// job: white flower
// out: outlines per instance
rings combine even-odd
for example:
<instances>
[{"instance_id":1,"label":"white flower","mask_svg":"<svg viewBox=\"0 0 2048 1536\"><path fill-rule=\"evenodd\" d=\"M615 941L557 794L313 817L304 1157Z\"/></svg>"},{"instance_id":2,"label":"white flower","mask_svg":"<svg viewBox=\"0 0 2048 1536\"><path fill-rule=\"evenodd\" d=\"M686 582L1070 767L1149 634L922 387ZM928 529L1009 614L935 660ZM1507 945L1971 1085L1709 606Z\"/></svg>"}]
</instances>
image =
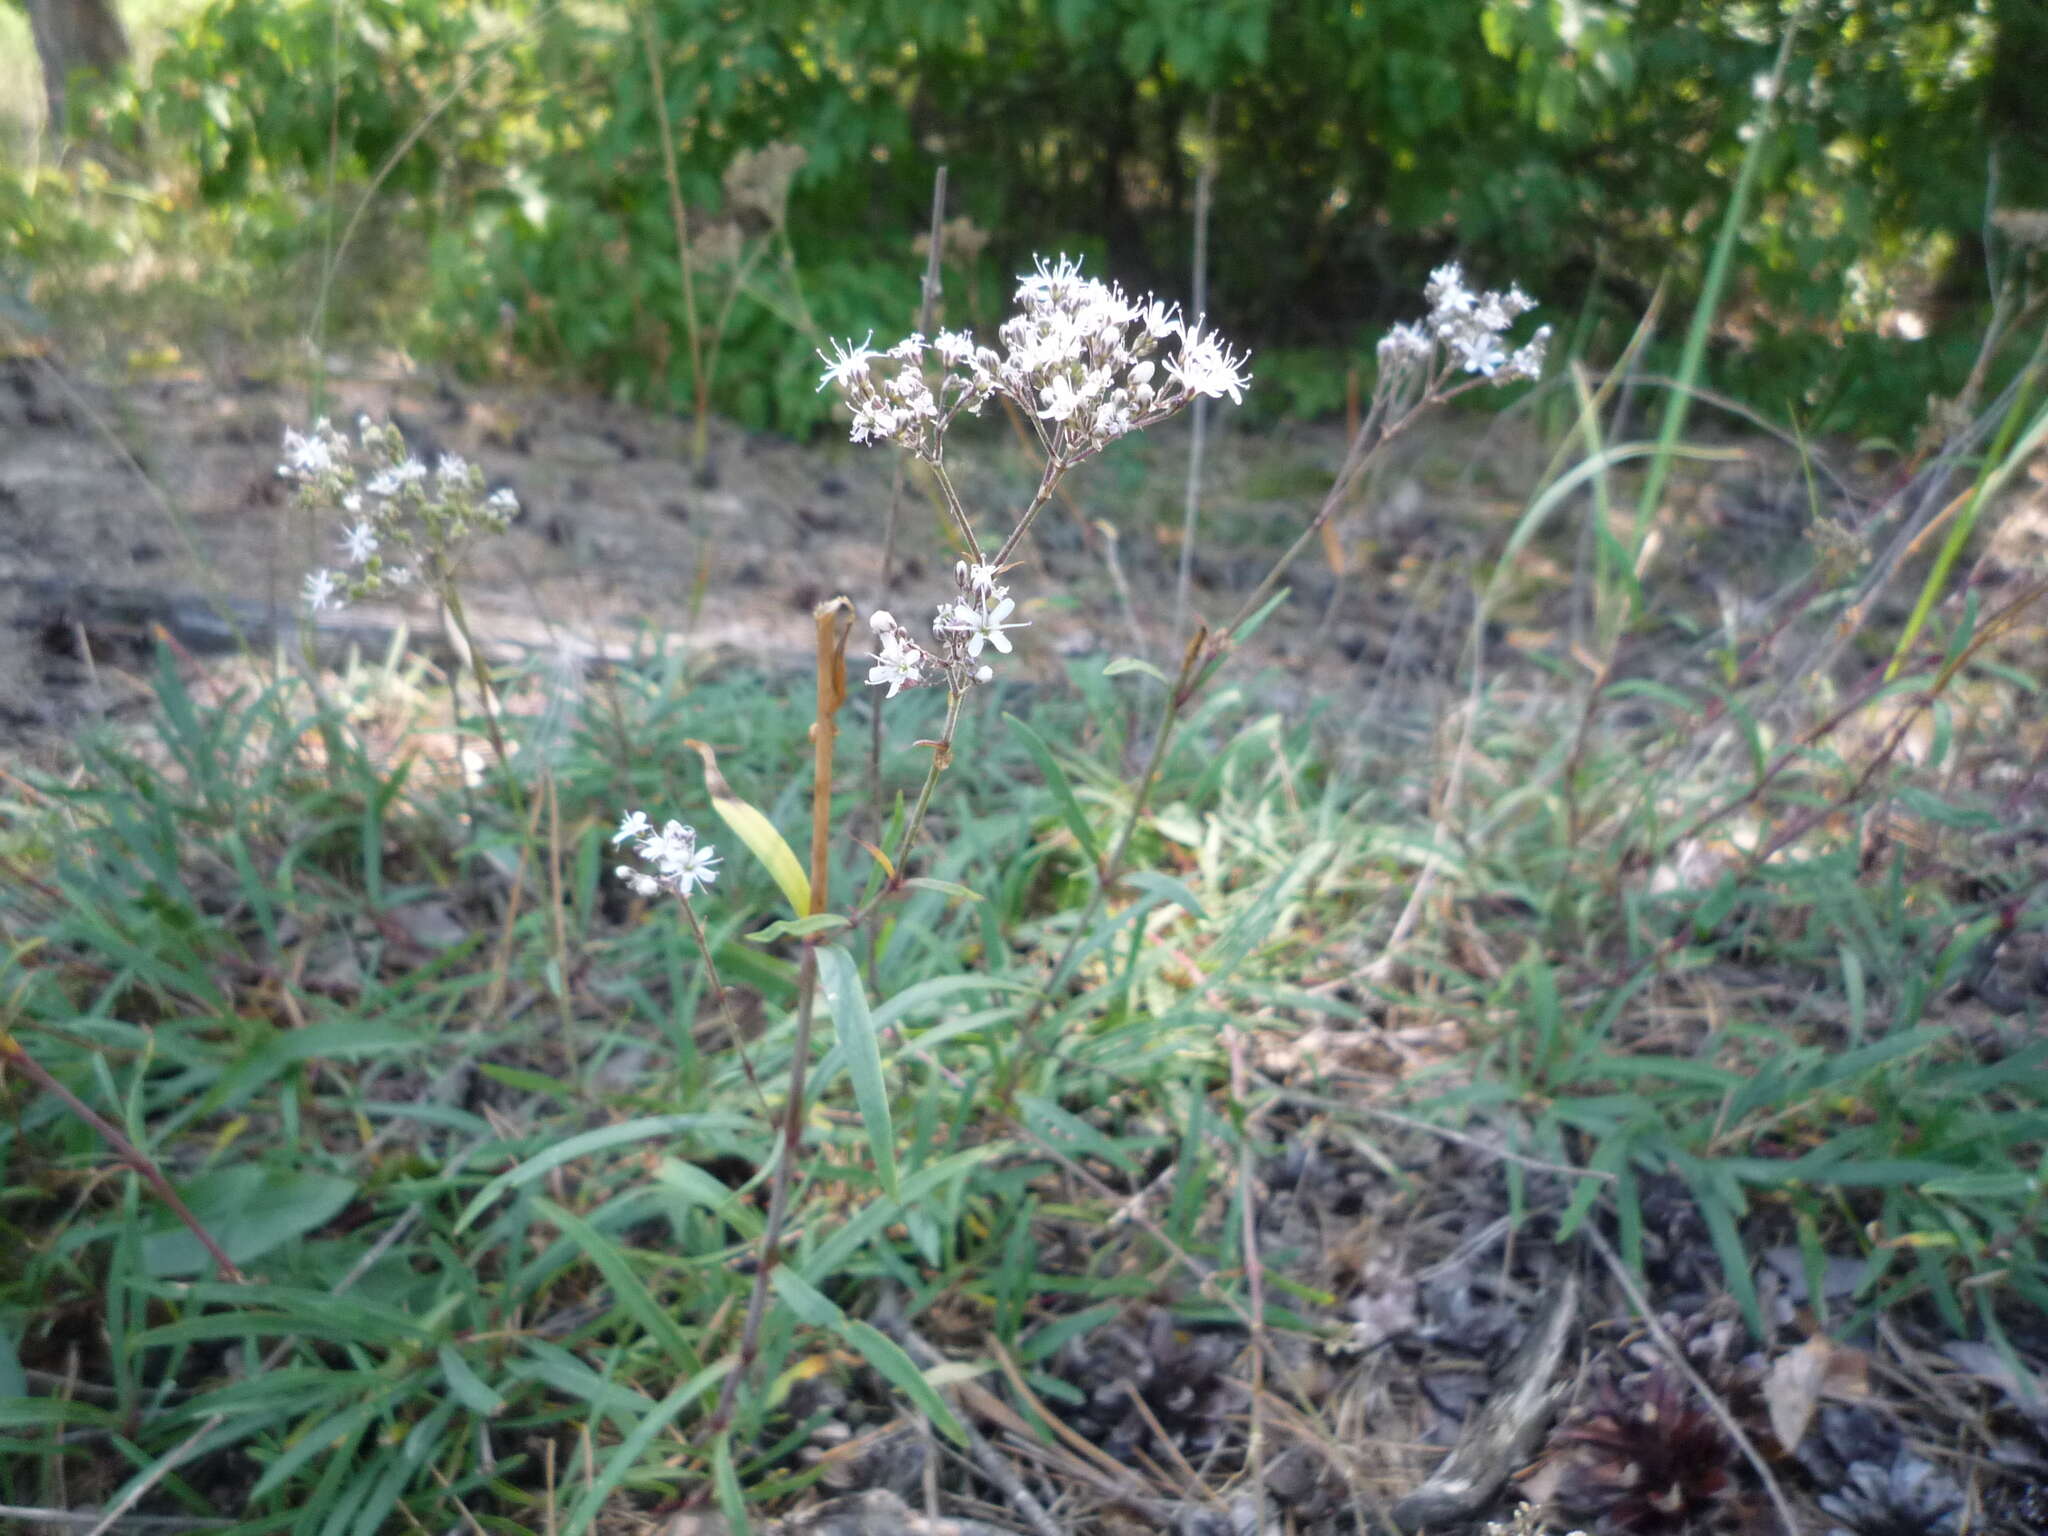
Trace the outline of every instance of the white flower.
<instances>
[{"instance_id":1,"label":"white flower","mask_svg":"<svg viewBox=\"0 0 2048 1536\"><path fill-rule=\"evenodd\" d=\"M615 875L624 882L640 897L651 897L659 893L661 887L655 879L641 871L625 865L615 866Z\"/></svg>"},{"instance_id":2,"label":"white flower","mask_svg":"<svg viewBox=\"0 0 2048 1536\"><path fill-rule=\"evenodd\" d=\"M913 332L888 350L886 355L892 359L915 364L921 359L926 339L919 333Z\"/></svg>"},{"instance_id":3,"label":"white flower","mask_svg":"<svg viewBox=\"0 0 2048 1536\"><path fill-rule=\"evenodd\" d=\"M368 521L361 521L346 531L343 540L345 552L351 564L363 564L379 549L379 541L374 529Z\"/></svg>"},{"instance_id":4,"label":"white flower","mask_svg":"<svg viewBox=\"0 0 2048 1536\"><path fill-rule=\"evenodd\" d=\"M1141 320L1149 337L1158 340L1180 332L1183 327L1178 305L1169 306L1161 300L1153 299L1146 304L1137 317Z\"/></svg>"},{"instance_id":5,"label":"white flower","mask_svg":"<svg viewBox=\"0 0 2048 1536\"><path fill-rule=\"evenodd\" d=\"M283 440L284 463L279 468L280 475L292 478L310 478L330 472L335 466L334 455L322 427L326 425L324 421L316 425L313 434L303 435L287 427Z\"/></svg>"},{"instance_id":6,"label":"white flower","mask_svg":"<svg viewBox=\"0 0 2048 1536\"><path fill-rule=\"evenodd\" d=\"M949 367L956 367L970 362L975 354L975 348L971 335L967 333L941 330L932 345L942 362Z\"/></svg>"},{"instance_id":7,"label":"white flower","mask_svg":"<svg viewBox=\"0 0 2048 1536\"><path fill-rule=\"evenodd\" d=\"M867 380L869 360L881 355L873 350L868 344L874 338L871 330L866 340L858 345L832 340L833 356L828 356L821 350L816 354L828 364L817 389L832 385L843 391L848 391L849 386Z\"/></svg>"},{"instance_id":8,"label":"white flower","mask_svg":"<svg viewBox=\"0 0 2048 1536\"><path fill-rule=\"evenodd\" d=\"M899 627L893 615L886 610L876 610L870 617L870 626L879 635L888 635Z\"/></svg>"},{"instance_id":9,"label":"white flower","mask_svg":"<svg viewBox=\"0 0 2048 1536\"><path fill-rule=\"evenodd\" d=\"M674 852L664 851L661 861L662 880L680 896L687 898L700 886L710 886L717 877L713 845L692 845Z\"/></svg>"},{"instance_id":10,"label":"white flower","mask_svg":"<svg viewBox=\"0 0 2048 1536\"><path fill-rule=\"evenodd\" d=\"M1379 341L1377 350L1382 366L1426 361L1434 350L1434 339L1419 325L1397 324Z\"/></svg>"},{"instance_id":11,"label":"white flower","mask_svg":"<svg viewBox=\"0 0 2048 1536\"><path fill-rule=\"evenodd\" d=\"M879 395L862 400L856 407L851 430L851 440L857 443L882 440L893 436L904 418L903 413L891 408Z\"/></svg>"},{"instance_id":12,"label":"white flower","mask_svg":"<svg viewBox=\"0 0 2048 1536\"><path fill-rule=\"evenodd\" d=\"M1051 267L1043 256L1034 257L1035 269L1033 273L1021 276L1015 297L1018 303L1035 307L1055 303L1072 295L1077 286L1087 280L1082 278L1079 264L1062 253Z\"/></svg>"},{"instance_id":13,"label":"white flower","mask_svg":"<svg viewBox=\"0 0 2048 1536\"><path fill-rule=\"evenodd\" d=\"M655 876L622 864L614 869L617 876L639 895L650 896L665 888L684 898L715 881L717 860L712 846L697 844L695 829L670 819L657 834L643 811L628 811L623 816L611 842L635 841L639 858L657 868Z\"/></svg>"},{"instance_id":14,"label":"white flower","mask_svg":"<svg viewBox=\"0 0 2048 1536\"><path fill-rule=\"evenodd\" d=\"M1059 423L1065 423L1081 405L1081 398L1066 374L1056 374L1040 388L1041 407L1037 412L1037 416Z\"/></svg>"},{"instance_id":15,"label":"white flower","mask_svg":"<svg viewBox=\"0 0 2048 1536\"><path fill-rule=\"evenodd\" d=\"M423 480L427 473L426 466L416 458L410 456L398 464L380 471L364 488L371 494L382 497L392 497L405 487Z\"/></svg>"},{"instance_id":16,"label":"white flower","mask_svg":"<svg viewBox=\"0 0 2048 1536\"><path fill-rule=\"evenodd\" d=\"M1244 359L1229 352L1210 334L1203 334L1191 329L1186 333L1181 355L1167 366L1168 374L1180 382L1189 394L1216 397L1227 395L1235 403L1241 403L1243 389L1251 380L1240 372Z\"/></svg>"},{"instance_id":17,"label":"white flower","mask_svg":"<svg viewBox=\"0 0 2048 1536\"><path fill-rule=\"evenodd\" d=\"M444 490L466 486L471 469L466 460L457 455L443 454L439 459L436 471L437 480Z\"/></svg>"},{"instance_id":18,"label":"white flower","mask_svg":"<svg viewBox=\"0 0 2048 1536\"><path fill-rule=\"evenodd\" d=\"M519 503L515 492L509 487L500 487L489 495L485 503L486 509L508 519L518 516Z\"/></svg>"},{"instance_id":19,"label":"white flower","mask_svg":"<svg viewBox=\"0 0 2048 1536\"><path fill-rule=\"evenodd\" d=\"M339 606L335 596L338 584L334 573L324 568L310 573L304 579L304 597L310 608L316 612Z\"/></svg>"},{"instance_id":20,"label":"white flower","mask_svg":"<svg viewBox=\"0 0 2048 1536\"><path fill-rule=\"evenodd\" d=\"M1454 337L1451 344L1459 354L1463 365L1468 372L1490 377L1496 374L1507 359L1498 337L1489 332L1480 332L1476 334Z\"/></svg>"},{"instance_id":21,"label":"white flower","mask_svg":"<svg viewBox=\"0 0 2048 1536\"><path fill-rule=\"evenodd\" d=\"M642 856L665 866L686 856L694 846L696 836L695 829L677 820L668 820L659 834L651 834L643 838L640 847Z\"/></svg>"},{"instance_id":22,"label":"white flower","mask_svg":"<svg viewBox=\"0 0 2048 1536\"><path fill-rule=\"evenodd\" d=\"M1461 265L1453 261L1433 271L1425 287L1425 297L1431 302L1433 319L1466 313L1472 308L1475 302L1473 295L1465 288Z\"/></svg>"},{"instance_id":23,"label":"white flower","mask_svg":"<svg viewBox=\"0 0 2048 1536\"><path fill-rule=\"evenodd\" d=\"M1001 591L997 584L997 579L1002 572L993 564L959 562L957 578L961 584L986 599Z\"/></svg>"},{"instance_id":24,"label":"white flower","mask_svg":"<svg viewBox=\"0 0 2048 1536\"><path fill-rule=\"evenodd\" d=\"M922 683L921 655L914 645L904 638L891 622L891 628L881 632L881 650L874 654L875 665L869 669L866 682L874 686L888 686L887 698L894 698L903 687ZM889 617L881 613L878 618Z\"/></svg>"},{"instance_id":25,"label":"white flower","mask_svg":"<svg viewBox=\"0 0 2048 1536\"><path fill-rule=\"evenodd\" d=\"M952 629L967 636L966 643L970 657L978 657L985 645L992 645L997 651L1007 654L1013 650L1004 631L1011 628L1028 627L1028 622L1005 623L1016 606L1013 599L1005 597L989 608L979 609L964 603L954 606Z\"/></svg>"},{"instance_id":26,"label":"white flower","mask_svg":"<svg viewBox=\"0 0 2048 1536\"><path fill-rule=\"evenodd\" d=\"M1502 382L1512 379L1536 380L1541 377L1552 332L1550 326L1539 328L1531 340L1510 357L1503 372Z\"/></svg>"}]
</instances>

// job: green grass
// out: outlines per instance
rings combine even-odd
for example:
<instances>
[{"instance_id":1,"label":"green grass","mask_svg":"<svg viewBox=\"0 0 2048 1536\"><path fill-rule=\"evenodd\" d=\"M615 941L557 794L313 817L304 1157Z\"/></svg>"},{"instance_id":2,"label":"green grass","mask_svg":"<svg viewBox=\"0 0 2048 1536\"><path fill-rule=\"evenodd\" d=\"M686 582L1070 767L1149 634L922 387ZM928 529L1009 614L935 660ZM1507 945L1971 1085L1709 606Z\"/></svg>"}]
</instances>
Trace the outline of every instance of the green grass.
<instances>
[{"instance_id":1,"label":"green grass","mask_svg":"<svg viewBox=\"0 0 2048 1536\"><path fill-rule=\"evenodd\" d=\"M1023 1415L1074 1398L1054 1364L1061 1342L1148 1298L1202 1327L1244 1318L1250 1300L1236 1204L1247 1116L1304 1092L1355 1115L1352 1079L1315 1063L1232 1095L1222 1045L1227 1025L1279 1044L1313 1025L1370 1035L1376 1019L1431 1017L1471 1042L1406 1083L1410 1115L1503 1133L1521 1154L1589 1171L1575 1180L1501 1170L1521 1221L1606 1224L1641 1263L1644 1190L1679 1183L1698 1206L1735 1295L1754 1311L1749 1254L1768 1240L1870 1260L1849 1312L1929 1306L1960 1333L2048 1299L2038 1242L2048 1046L1988 1033L1943 1002L2023 872L1987 855L1993 821L1960 759L1886 768L1878 795L1847 748L1760 746L1702 723L1718 691L1700 678L1636 693L1651 723L1581 738L1572 709L1481 696L1466 813L1444 826L1409 809L1447 764L1382 750L1331 720L1282 721L1223 691L1192 717L1136 834L1137 874L1082 937L1082 991L1045 997L1042 978L1088 908L1090 861L1128 806L1126 731L1155 686L1077 663L1067 690L984 689L966 718L922 872L977 893L911 892L849 967L834 1014L879 1042L887 1114L858 1099L846 1033L820 1043L793 1230L755 1379L723 1436L703 1438L748 1287L794 1003L792 944L749 942L780 902L735 846L706 911L714 955L738 998L745 1063L673 913L624 900L606 842L619 805L708 818L686 735L717 744L728 778L793 837L807 805L806 681L708 674L652 653L525 758L544 765L530 831L492 794L460 795L399 754L376 673L341 680L323 703L292 675L203 706L166 657L153 738L90 742L78 775L21 792L6 808L7 1034L160 1165L247 1278L230 1280L82 1121L11 1073L0 1205L0 1502L37 1505L60 1487L147 1488L142 1509L235 1519L237 1532L441 1529L472 1514L492 1531L568 1532L711 1485L771 1508L817 1478L799 1450L828 1416L882 1426L905 1405L948 1429L952 1414L874 1317L947 1328L954 1351L1018 1361ZM1648 878L1678 828L1733 802L1763 828L1813 820L1780 858L1725 850L1722 874L1688 890ZM1315 1335L1338 1326L1310 1255L1270 1252L1266 1327ZM1369 972L1422 868L1439 880L1399 965ZM2029 699L2008 677L1969 675L1984 730ZM912 694L890 710L892 744L932 731L932 701ZM841 838L836 886L858 892L876 867ZM1105 1237L1109 1210L1150 1186L1150 1218ZM1914 830L1876 853L1842 827L1857 819ZM885 771L907 793L921 754L895 746ZM841 783L858 785L863 732L847 732ZM829 1414L809 1382L840 1383Z\"/></svg>"}]
</instances>

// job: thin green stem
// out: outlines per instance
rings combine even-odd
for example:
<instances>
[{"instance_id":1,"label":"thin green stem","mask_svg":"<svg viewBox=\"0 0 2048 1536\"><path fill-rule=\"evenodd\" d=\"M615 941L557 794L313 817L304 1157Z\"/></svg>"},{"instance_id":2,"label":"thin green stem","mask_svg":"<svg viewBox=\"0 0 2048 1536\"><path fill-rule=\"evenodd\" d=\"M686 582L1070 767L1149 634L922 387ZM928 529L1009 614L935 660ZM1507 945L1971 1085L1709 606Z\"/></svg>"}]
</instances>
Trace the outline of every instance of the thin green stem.
<instances>
[{"instance_id":1,"label":"thin green stem","mask_svg":"<svg viewBox=\"0 0 2048 1536\"><path fill-rule=\"evenodd\" d=\"M890 878L854 912L849 920L851 927L858 928L900 883L905 862L916 844L939 779L948 765L965 695L958 690L949 693L946 719L940 737L929 744L933 750L932 760L912 811L891 862Z\"/></svg>"},{"instance_id":2,"label":"thin green stem","mask_svg":"<svg viewBox=\"0 0 2048 1536\"><path fill-rule=\"evenodd\" d=\"M689 244L687 215L681 192L671 124L657 45L658 41L651 6L640 9L641 34L650 78L651 92L659 126L663 169L680 271L685 326L691 364L694 412L693 445L694 462L701 468L705 457L710 379L704 365L703 347L694 286L694 261Z\"/></svg>"},{"instance_id":3,"label":"thin green stem","mask_svg":"<svg viewBox=\"0 0 2048 1536\"><path fill-rule=\"evenodd\" d=\"M978 564L983 562L982 550L969 518L941 458L935 454L925 460L933 474L949 514L973 561Z\"/></svg>"},{"instance_id":4,"label":"thin green stem","mask_svg":"<svg viewBox=\"0 0 2048 1536\"><path fill-rule=\"evenodd\" d=\"M1048 503L1068 465L1060 459L1049 460L1036 494L1012 531L998 551L992 564L1000 568L1008 563L1041 509Z\"/></svg>"},{"instance_id":5,"label":"thin green stem","mask_svg":"<svg viewBox=\"0 0 2048 1536\"><path fill-rule=\"evenodd\" d=\"M679 902L703 962L712 991L723 1016L734 1051L740 1060L745 1074L761 1103L765 1114L769 1107L765 1092L747 1049L727 990L718 971L703 924L688 896L680 896Z\"/></svg>"},{"instance_id":6,"label":"thin green stem","mask_svg":"<svg viewBox=\"0 0 2048 1536\"><path fill-rule=\"evenodd\" d=\"M1046 989L1025 1020L1026 1031L1039 1019L1066 981L1114 883L1121 877L1124 858L1146 808L1157 773L1166 756L1181 711L1192 696L1191 683L1195 680L1200 659L1205 653L1198 639L1186 649L1179 677L1167 697L1134 792L1133 799L1108 853L1100 865L1093 895L1056 963Z\"/></svg>"}]
</instances>

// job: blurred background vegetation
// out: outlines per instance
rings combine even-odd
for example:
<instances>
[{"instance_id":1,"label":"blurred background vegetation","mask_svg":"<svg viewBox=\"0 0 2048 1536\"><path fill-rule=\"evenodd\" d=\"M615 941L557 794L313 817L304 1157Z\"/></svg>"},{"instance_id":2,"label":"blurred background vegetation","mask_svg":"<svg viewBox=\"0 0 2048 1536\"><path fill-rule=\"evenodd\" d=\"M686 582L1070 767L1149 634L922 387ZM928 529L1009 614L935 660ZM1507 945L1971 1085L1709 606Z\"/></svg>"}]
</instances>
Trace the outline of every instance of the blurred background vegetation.
<instances>
[{"instance_id":1,"label":"blurred background vegetation","mask_svg":"<svg viewBox=\"0 0 2048 1536\"><path fill-rule=\"evenodd\" d=\"M1210 312L1259 353L1259 411L1308 416L1342 408L1348 369L1435 263L1458 254L1490 282L1514 279L1545 298L1583 356L1615 355L1661 282L1681 301L1698 285L1784 30L1801 28L1720 325L1712 381L1805 428L1897 440L1970 372L1990 297L1983 227L1992 208L2048 205L2048 116L2034 107L2048 64L2048 9L2035 0L1087 0L649 0L646 5L420 0L131 0L128 66L73 77L58 134L39 86L28 20L95 8L84 0L0 3L0 275L15 306L108 318L131 345L186 313L274 330L373 340L478 376L523 372L582 380L637 403L689 407L696 398L675 202L694 248L699 308L727 321L712 403L747 424L801 434L821 421L812 344L915 309L918 240L941 163L952 175L955 320L989 320L1031 250L1081 250L1133 285L1186 289L1193 201L1203 163L1215 166ZM181 310L169 288L208 301Z\"/></svg>"}]
</instances>

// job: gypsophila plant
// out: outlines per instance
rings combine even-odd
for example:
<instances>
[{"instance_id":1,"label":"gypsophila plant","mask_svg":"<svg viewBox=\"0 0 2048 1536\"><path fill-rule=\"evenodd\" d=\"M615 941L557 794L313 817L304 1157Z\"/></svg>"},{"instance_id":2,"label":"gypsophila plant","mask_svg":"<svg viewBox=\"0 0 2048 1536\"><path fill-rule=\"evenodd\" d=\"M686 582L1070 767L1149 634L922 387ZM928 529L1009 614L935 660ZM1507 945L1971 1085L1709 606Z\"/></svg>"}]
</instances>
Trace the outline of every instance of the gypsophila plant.
<instances>
[{"instance_id":1,"label":"gypsophila plant","mask_svg":"<svg viewBox=\"0 0 2048 1536\"><path fill-rule=\"evenodd\" d=\"M1378 343L1381 391L1417 392L1421 398L1443 388L1458 372L1469 373L1501 385L1541 377L1552 328L1541 326L1527 343L1509 352L1504 337L1517 319L1537 306L1518 286L1475 294L1466 287L1461 266L1452 262L1433 271L1424 291L1432 309L1421 322L1398 324Z\"/></svg>"},{"instance_id":2,"label":"gypsophila plant","mask_svg":"<svg viewBox=\"0 0 2048 1536\"><path fill-rule=\"evenodd\" d=\"M464 612L457 578L463 558L476 539L506 531L519 515L517 496L508 488L486 491L482 469L457 455L442 454L431 469L409 449L397 427L376 424L365 414L355 443L321 417L306 435L287 428L278 475L297 483L297 506L316 516L339 516L344 526L340 541L343 569L319 568L306 575L302 595L315 613L372 596L423 588L440 599L452 638L477 680L488 738L501 768L509 764L509 749L498 721L495 691Z\"/></svg>"},{"instance_id":3,"label":"gypsophila plant","mask_svg":"<svg viewBox=\"0 0 2048 1536\"><path fill-rule=\"evenodd\" d=\"M296 483L298 505L315 515L339 516L345 525L339 542L343 568L318 568L305 577L304 598L314 611L420 586L442 593L451 588L464 553L477 538L506 531L518 515L518 501L509 487L486 493L482 469L457 455L442 454L432 468L413 454L396 427L376 424L366 416L359 421L359 442L353 442L322 417L306 435L286 429L279 475Z\"/></svg>"},{"instance_id":4,"label":"gypsophila plant","mask_svg":"<svg viewBox=\"0 0 2048 1536\"><path fill-rule=\"evenodd\" d=\"M1019 279L1016 313L999 328L1000 350L976 343L967 331L941 330L930 342L916 332L882 352L862 342L834 343L819 388L835 387L851 409L853 442L897 444L930 467L966 558L956 564L956 592L938 606L927 645L884 610L870 618L878 647L867 681L894 696L904 688L944 683L952 699L995 675L983 653L1009 654L1017 604L1001 581L1033 521L1066 473L1123 436L1164 421L1201 396L1242 400L1245 357L1175 306L1083 275L1077 262L1063 255ZM997 396L1011 401L1030 423L1046 460L1037 493L993 552L989 552L949 478L944 454L947 429L963 414L976 414Z\"/></svg>"},{"instance_id":5,"label":"gypsophila plant","mask_svg":"<svg viewBox=\"0 0 2048 1536\"><path fill-rule=\"evenodd\" d=\"M855 443L891 443L919 459L933 476L959 549L952 591L938 602L925 639L883 608L868 619L876 643L865 680L891 700L907 688L944 688L946 711L918 797L902 825L893 855L870 848L884 876L849 915L828 911L834 717L843 703L849 604L840 598L816 608L818 677L810 873L770 822L724 784L710 747L696 741L715 808L784 890L794 918L763 932L801 942L790 1075L755 1275L737 1352L707 1431L713 1442L726 1433L758 1353L806 1125L805 1088L816 998L825 986L884 1189L896 1190L895 1145L881 1061L857 963L835 938L862 927L909 885L958 889L908 873L939 778L950 763L965 696L994 679L997 660L1015 653L1014 633L1029 627L1006 583L1033 523L1066 474L1120 438L1163 421L1202 397L1242 401L1247 358L1177 306L1087 276L1064 254L1019 278L1013 313L990 348L957 329L912 335L880 352L865 340L831 343L819 389L836 388L849 410ZM1398 328L1383 346L1373 406L1323 507L1233 618L1213 631L1204 625L1186 648L1116 840L1097 863L1090 902L1024 1026L1025 1039L1070 976L1084 938L1114 885L1182 711L1267 608L1279 576L1323 526L1380 447L1423 411L1472 388L1537 378L1543 366L1548 330L1510 352L1505 334L1535 304L1518 289L1472 294L1452 265L1431 278L1427 320ZM1000 397L1029 422L1044 460L1037 491L1000 537L984 537L949 477L944 448L951 425ZM657 832L645 812L627 810L612 841L632 844L649 870L621 864L615 874L639 896L674 893L708 967L712 956L690 898L716 876L711 850L677 820ZM998 1089L1007 1106L1013 1066L1027 1053L1020 1040ZM884 1372L916 1394L906 1357Z\"/></svg>"}]
</instances>

